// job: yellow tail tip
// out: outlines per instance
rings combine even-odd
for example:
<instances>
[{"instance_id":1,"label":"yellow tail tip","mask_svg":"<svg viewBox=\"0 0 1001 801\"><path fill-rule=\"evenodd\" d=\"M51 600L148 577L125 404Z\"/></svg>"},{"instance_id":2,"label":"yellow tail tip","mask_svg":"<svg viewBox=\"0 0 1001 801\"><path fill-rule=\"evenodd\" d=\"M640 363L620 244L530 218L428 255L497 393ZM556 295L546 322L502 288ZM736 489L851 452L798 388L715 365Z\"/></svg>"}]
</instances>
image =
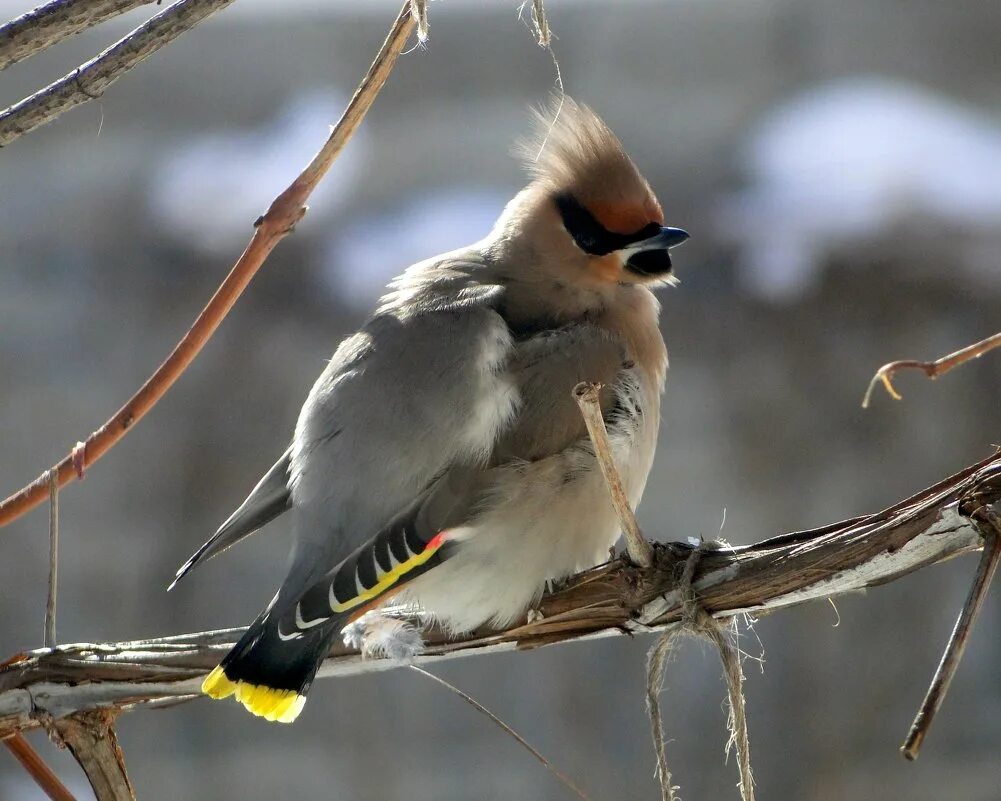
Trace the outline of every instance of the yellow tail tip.
<instances>
[{"instance_id":1,"label":"yellow tail tip","mask_svg":"<svg viewBox=\"0 0 1001 801\"><path fill-rule=\"evenodd\" d=\"M232 695L253 714L271 721L290 723L297 718L305 703L305 697L292 690L277 689L245 682L231 680L219 665L203 681L202 692L214 699L223 699Z\"/></svg>"},{"instance_id":2,"label":"yellow tail tip","mask_svg":"<svg viewBox=\"0 0 1001 801\"><path fill-rule=\"evenodd\" d=\"M208 675L204 680L201 687L202 692L214 699L222 699L234 694L238 688L238 684L229 679L221 666L217 666Z\"/></svg>"}]
</instances>

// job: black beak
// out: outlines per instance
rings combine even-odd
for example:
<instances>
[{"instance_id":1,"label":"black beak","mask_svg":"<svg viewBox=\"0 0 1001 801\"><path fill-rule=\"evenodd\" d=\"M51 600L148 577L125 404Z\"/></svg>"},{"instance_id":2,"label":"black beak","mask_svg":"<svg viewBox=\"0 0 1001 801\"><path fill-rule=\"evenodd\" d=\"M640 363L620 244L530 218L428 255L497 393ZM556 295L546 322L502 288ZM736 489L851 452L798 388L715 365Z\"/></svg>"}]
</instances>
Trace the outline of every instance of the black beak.
<instances>
[{"instance_id":1,"label":"black beak","mask_svg":"<svg viewBox=\"0 0 1001 801\"><path fill-rule=\"evenodd\" d=\"M623 249L626 256L625 267L634 273L644 276L655 277L669 273L672 267L672 263L668 252L670 248L680 245L689 239L689 234L680 228L663 227L658 234Z\"/></svg>"}]
</instances>

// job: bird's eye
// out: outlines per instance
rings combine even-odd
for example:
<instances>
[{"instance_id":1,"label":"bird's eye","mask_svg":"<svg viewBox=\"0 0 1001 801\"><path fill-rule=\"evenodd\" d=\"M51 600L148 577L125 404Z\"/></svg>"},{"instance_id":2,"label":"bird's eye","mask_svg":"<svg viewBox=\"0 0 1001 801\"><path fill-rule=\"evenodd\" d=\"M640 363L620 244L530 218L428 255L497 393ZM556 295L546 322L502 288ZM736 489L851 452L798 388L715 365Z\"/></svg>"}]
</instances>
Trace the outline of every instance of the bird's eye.
<instances>
[{"instance_id":1,"label":"bird's eye","mask_svg":"<svg viewBox=\"0 0 1001 801\"><path fill-rule=\"evenodd\" d=\"M590 255L603 256L660 233L660 226L656 223L651 223L631 234L621 234L610 231L601 224L572 194L563 193L553 198L560 213L564 226L579 248Z\"/></svg>"}]
</instances>

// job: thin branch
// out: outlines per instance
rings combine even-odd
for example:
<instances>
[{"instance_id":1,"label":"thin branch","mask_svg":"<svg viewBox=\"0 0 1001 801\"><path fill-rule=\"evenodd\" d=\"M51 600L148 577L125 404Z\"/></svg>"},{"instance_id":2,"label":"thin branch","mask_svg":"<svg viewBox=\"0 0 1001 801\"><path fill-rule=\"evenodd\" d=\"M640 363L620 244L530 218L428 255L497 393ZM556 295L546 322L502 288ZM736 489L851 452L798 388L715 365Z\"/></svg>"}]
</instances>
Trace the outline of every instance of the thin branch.
<instances>
[{"instance_id":1,"label":"thin branch","mask_svg":"<svg viewBox=\"0 0 1001 801\"><path fill-rule=\"evenodd\" d=\"M44 647L53 648L56 644L56 617L58 574L58 495L59 487L57 474L55 470L49 470L49 500L50 508L49 523L50 543L48 589L45 620L44 637Z\"/></svg>"},{"instance_id":2,"label":"thin branch","mask_svg":"<svg viewBox=\"0 0 1001 801\"><path fill-rule=\"evenodd\" d=\"M458 696L488 718L514 739L530 753L562 783L584 801L591 801L589 796L567 776L558 769L543 755L522 737L519 733L471 696L447 681L415 665L410 665L411 669L443 686Z\"/></svg>"},{"instance_id":3,"label":"thin branch","mask_svg":"<svg viewBox=\"0 0 1001 801\"><path fill-rule=\"evenodd\" d=\"M13 755L20 763L52 801L77 801L72 794L23 736L19 733L15 733L3 741Z\"/></svg>"},{"instance_id":4,"label":"thin branch","mask_svg":"<svg viewBox=\"0 0 1001 801\"><path fill-rule=\"evenodd\" d=\"M217 11L231 4L235 0L178 0L94 58L41 90L0 112L0 147L8 145L23 135L51 121L70 109L97 98L126 72L180 35Z\"/></svg>"},{"instance_id":5,"label":"thin branch","mask_svg":"<svg viewBox=\"0 0 1001 801\"><path fill-rule=\"evenodd\" d=\"M50 47L71 36L136 8L160 0L52 0L0 26L0 70Z\"/></svg>"},{"instance_id":6,"label":"thin branch","mask_svg":"<svg viewBox=\"0 0 1001 801\"><path fill-rule=\"evenodd\" d=\"M114 446L138 420L142 418L167 391L194 359L225 317L272 250L293 228L305 213L305 202L359 126L389 75L414 25L409 8L409 0L406 0L378 54L338 123L321 149L298 177L274 200L266 213L257 221L255 232L247 247L217 291L167 359L116 414L54 467L60 486L70 482ZM45 498L49 474L47 470L37 479L0 503L0 526L7 524L35 506Z\"/></svg>"},{"instance_id":7,"label":"thin branch","mask_svg":"<svg viewBox=\"0 0 1001 801\"><path fill-rule=\"evenodd\" d=\"M650 567L653 562L653 549L640 530L622 484L613 456L601 410L599 398L600 384L586 382L582 382L573 389L573 396L580 409L595 450L595 454L600 466L615 510L620 522L628 553L633 562L641 567Z\"/></svg>"},{"instance_id":8,"label":"thin branch","mask_svg":"<svg viewBox=\"0 0 1001 801\"><path fill-rule=\"evenodd\" d=\"M996 454L883 511L809 531L786 534L751 545L704 552L690 582L702 609L719 620L745 612L762 613L887 583L922 568L983 547L982 533L966 511L1001 501L1001 454ZM0 667L0 735L41 725L41 721L95 709L132 710L152 701L199 695L201 681L240 636L240 629L121 643L67 645L14 656ZM433 629L427 634L427 650L413 661L424 666L448 659L610 636L665 630L683 622L685 605L678 584L679 566L692 550L687 546L658 544L653 566L643 569L618 559L585 572L540 600L540 617L502 631L482 631L454 640ZM367 659L338 645L319 669L320 678L350 675L394 668L402 663L384 659Z\"/></svg>"},{"instance_id":9,"label":"thin branch","mask_svg":"<svg viewBox=\"0 0 1001 801\"><path fill-rule=\"evenodd\" d=\"M924 740L936 714L939 710L964 653L972 627L981 610L995 573L1001 560L1001 518L989 508L984 511L985 543L973 584L951 635L945 651L916 717L901 749L902 756L912 761L917 759Z\"/></svg>"},{"instance_id":10,"label":"thin branch","mask_svg":"<svg viewBox=\"0 0 1001 801\"><path fill-rule=\"evenodd\" d=\"M924 371L927 377L933 380L955 368L992 350L1001 346L1001 332L934 361L899 360L883 365L874 375L868 386L862 402L862 408L868 408L872 394L879 383L883 385L889 395L896 400L902 400L901 396L892 385L891 380L899 370L910 369L918 369Z\"/></svg>"}]
</instances>

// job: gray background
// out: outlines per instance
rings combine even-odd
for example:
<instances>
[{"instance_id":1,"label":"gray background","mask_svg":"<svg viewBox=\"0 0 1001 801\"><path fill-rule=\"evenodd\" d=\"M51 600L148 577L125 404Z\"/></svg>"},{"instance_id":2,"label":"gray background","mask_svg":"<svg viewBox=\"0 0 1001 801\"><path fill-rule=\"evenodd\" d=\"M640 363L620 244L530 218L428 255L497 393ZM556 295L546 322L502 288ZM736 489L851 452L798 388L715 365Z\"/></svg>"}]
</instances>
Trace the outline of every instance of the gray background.
<instances>
[{"instance_id":1,"label":"gray background","mask_svg":"<svg viewBox=\"0 0 1001 801\"><path fill-rule=\"evenodd\" d=\"M880 395L868 413L858 403L874 367L896 357L934 358L998 330L1001 158L1001 5L924 0L600 2L549 1L556 50L569 93L594 105L618 133L663 201L669 221L694 234L675 261L682 286L662 293L663 327L671 355L660 448L639 517L648 535L673 539L718 533L736 544L881 508L986 455L999 438L1001 356L989 356L934 384L904 376L902 404ZM83 482L63 491L59 636L63 642L117 640L249 623L274 591L289 543L281 522L165 593L175 569L237 504L287 442L302 398L334 347L374 303L383 281L411 262L480 237L525 177L507 150L553 85L553 64L505 0L432 3L431 43L406 55L304 223L276 252L210 345L167 398ZM14 491L101 423L166 354L223 276L250 233L250 223L318 147L387 30L397 3L241 1L144 63L105 95L0 152L0 488ZM916 765L896 754L964 597L975 561L967 557L837 604L818 603L761 619L742 644L765 663L746 662L750 731L759 797L776 801L1001 799L1000 597L995 587L946 704ZM564 799L568 793L514 743L454 697L414 673L400 671L318 683L299 722L286 728L253 719L235 704L203 702L122 717L118 729L140 799ZM496 711L599 799L657 797L643 697L645 639L615 640L455 662L438 670ZM669 672L664 698L672 762L685 800L737 798L735 766L723 764L724 691L714 653L689 643ZM46 514L39 509L2 531L0 657L40 645L46 574ZM6 71L0 79L0 105L6 105L78 64L144 16L138 13ZM0 754L0 799L43 798L8 755ZM75 764L31 735L82 799L90 796ZM6 0L5 18L30 6Z\"/></svg>"}]
</instances>

